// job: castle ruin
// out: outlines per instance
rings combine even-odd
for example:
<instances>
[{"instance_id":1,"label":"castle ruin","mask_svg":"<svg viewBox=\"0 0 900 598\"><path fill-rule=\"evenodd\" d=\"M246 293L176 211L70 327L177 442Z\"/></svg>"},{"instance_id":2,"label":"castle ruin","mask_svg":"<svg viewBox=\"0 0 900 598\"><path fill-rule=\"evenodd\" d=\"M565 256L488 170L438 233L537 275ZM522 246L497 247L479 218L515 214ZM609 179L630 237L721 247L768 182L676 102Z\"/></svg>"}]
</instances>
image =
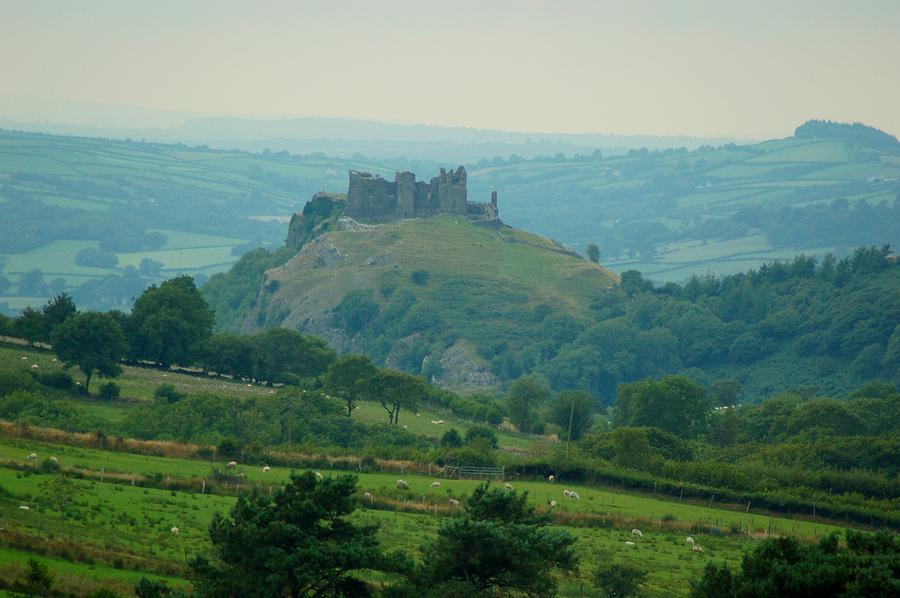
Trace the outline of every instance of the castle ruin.
<instances>
[{"instance_id":1,"label":"castle ruin","mask_svg":"<svg viewBox=\"0 0 900 598\"><path fill-rule=\"evenodd\" d=\"M496 190L492 194L490 203L476 203L467 201L467 173L462 165L454 171L448 172L442 168L437 176L432 178L430 182L416 181L415 174L408 172L396 173L393 182L367 172L349 171L349 186L346 202L346 215L356 220L387 220L430 217L441 213L464 215L480 221L499 221Z\"/></svg>"}]
</instances>

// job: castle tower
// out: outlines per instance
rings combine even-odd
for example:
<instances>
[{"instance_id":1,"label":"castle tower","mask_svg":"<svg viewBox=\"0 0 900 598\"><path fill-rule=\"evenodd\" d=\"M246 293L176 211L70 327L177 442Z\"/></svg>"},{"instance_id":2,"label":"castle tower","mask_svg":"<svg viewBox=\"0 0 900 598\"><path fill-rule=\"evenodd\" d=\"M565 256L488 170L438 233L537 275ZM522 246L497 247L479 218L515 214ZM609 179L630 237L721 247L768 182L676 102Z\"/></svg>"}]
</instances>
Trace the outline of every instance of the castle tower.
<instances>
[{"instance_id":1,"label":"castle tower","mask_svg":"<svg viewBox=\"0 0 900 598\"><path fill-rule=\"evenodd\" d=\"M396 173L395 178L397 200L396 211L396 217L401 218L412 218L417 216L415 201L416 187L415 175L410 172L404 172L402 173Z\"/></svg>"}]
</instances>

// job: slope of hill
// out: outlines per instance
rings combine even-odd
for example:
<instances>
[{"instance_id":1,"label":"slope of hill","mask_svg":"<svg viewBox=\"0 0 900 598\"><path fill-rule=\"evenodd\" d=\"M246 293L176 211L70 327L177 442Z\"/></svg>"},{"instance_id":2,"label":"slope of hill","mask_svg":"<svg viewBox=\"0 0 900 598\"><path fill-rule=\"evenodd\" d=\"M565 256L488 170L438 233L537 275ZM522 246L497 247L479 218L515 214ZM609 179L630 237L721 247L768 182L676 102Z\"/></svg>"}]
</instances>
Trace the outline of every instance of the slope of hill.
<instances>
[{"instance_id":1,"label":"slope of hill","mask_svg":"<svg viewBox=\"0 0 900 598\"><path fill-rule=\"evenodd\" d=\"M617 281L613 274L549 240L508 227L494 228L475 225L465 218L447 215L371 226L341 218L338 228L313 240L283 266L268 271L253 309L244 320L243 331L279 325L322 336L342 351L364 351L392 366L434 377L439 383L456 388L492 388L500 382L488 362L509 347L533 346L536 352L554 353L566 339L566 330L589 317L589 303ZM521 374L528 365L521 363L518 367Z\"/></svg>"},{"instance_id":2,"label":"slope of hill","mask_svg":"<svg viewBox=\"0 0 900 598\"><path fill-rule=\"evenodd\" d=\"M476 196L499 188L505 222L556 239L580 249L590 242L600 244L603 262L616 271L636 269L658 280L682 281L692 274L741 272L769 260L788 258L802 251L815 255L833 251L840 256L859 245L900 244L900 205L895 200L900 194L900 145L893 137L868 126L812 122L799 127L795 137L742 146L703 147L697 150L634 151L625 156L603 158L485 161L469 169L471 190Z\"/></svg>"},{"instance_id":3,"label":"slope of hill","mask_svg":"<svg viewBox=\"0 0 900 598\"><path fill-rule=\"evenodd\" d=\"M226 269L248 248L277 243L283 238L283 225L305 197L322 188L333 186L345 180L347 169L354 168L383 172L378 165L358 161L230 151L214 151L207 148L0 131L0 300L13 309L42 303L52 294L90 284L75 293L81 305L99 307L128 307L128 301L149 283L181 273L205 275ZM40 276L21 277L38 268Z\"/></svg>"}]
</instances>

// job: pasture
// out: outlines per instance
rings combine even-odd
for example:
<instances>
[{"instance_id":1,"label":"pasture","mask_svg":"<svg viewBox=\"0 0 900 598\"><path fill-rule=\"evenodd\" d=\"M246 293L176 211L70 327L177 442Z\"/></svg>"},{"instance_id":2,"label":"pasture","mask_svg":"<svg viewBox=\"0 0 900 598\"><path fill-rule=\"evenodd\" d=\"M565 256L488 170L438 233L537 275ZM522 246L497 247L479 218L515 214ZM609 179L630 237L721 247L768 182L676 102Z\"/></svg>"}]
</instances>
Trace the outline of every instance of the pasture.
<instances>
[{"instance_id":1,"label":"pasture","mask_svg":"<svg viewBox=\"0 0 900 598\"><path fill-rule=\"evenodd\" d=\"M206 529L214 512L227 512L234 499L230 496L171 491L161 487L131 486L126 477L110 484L115 473L135 473L160 480L209 477L212 462L145 456L7 438L0 438L0 517L4 527L32 540L35 547L46 547L50 541L80 545L79 559L90 554L91 567L71 556L69 560L54 558L48 562L54 572L70 571L96 579L132 582L144 572L164 572L177 577L187 556L209 552ZM593 487L558 482L511 480L515 492L528 491L530 500L539 510L551 510L558 525L563 525L577 537L576 547L581 558L580 575L561 579L562 594L594 596L588 581L598 562L609 559L636 564L652 571L645 587L650 595L685 595L689 583L711 559L736 564L742 553L768 532L812 539L840 528L822 523L769 517ZM361 509L352 516L357 520L380 525L379 536L388 547L405 549L415 556L422 544L434 537L442 519L457 509L448 503L451 497L463 500L479 482L472 480L450 480L418 474L379 471L358 473ZM77 481L81 490L61 532L57 513L40 504L40 485L50 474L32 473L27 457L33 451L42 459L55 455L64 469L71 468L89 476ZM277 466L264 473L260 464L249 461L237 467L251 483L259 483L263 489L287 479L291 470ZM692 554L684 540L690 534L706 551L704 555ZM579 491L580 500L566 499L562 493L567 489ZM23 562L26 552L11 551L13 562ZM408 481L409 490L397 490L397 479ZM642 529L643 537L632 537L631 527ZM100 469L107 476L102 483L97 476ZM346 473L319 469L325 475ZM180 528L177 537L170 531L173 526ZM549 500L557 500L557 508L550 508ZM374 498L370 501L363 493L368 491ZM636 547L624 544L634 540Z\"/></svg>"}]
</instances>

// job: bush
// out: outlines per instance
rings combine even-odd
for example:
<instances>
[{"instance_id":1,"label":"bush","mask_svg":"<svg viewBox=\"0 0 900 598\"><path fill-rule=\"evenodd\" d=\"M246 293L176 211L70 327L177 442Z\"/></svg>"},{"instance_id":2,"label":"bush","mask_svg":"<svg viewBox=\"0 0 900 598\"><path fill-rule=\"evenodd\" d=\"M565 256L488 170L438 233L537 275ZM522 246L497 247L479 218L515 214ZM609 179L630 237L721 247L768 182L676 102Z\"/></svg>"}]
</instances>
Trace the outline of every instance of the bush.
<instances>
[{"instance_id":1,"label":"bush","mask_svg":"<svg viewBox=\"0 0 900 598\"><path fill-rule=\"evenodd\" d=\"M417 270L412 272L410 276L410 280L415 284L420 286L424 286L428 281L430 277L430 273L425 270Z\"/></svg>"},{"instance_id":2,"label":"bush","mask_svg":"<svg viewBox=\"0 0 900 598\"><path fill-rule=\"evenodd\" d=\"M105 400L116 400L120 397L121 391L119 386L114 382L108 382L101 385L99 389L99 397Z\"/></svg>"},{"instance_id":3,"label":"bush","mask_svg":"<svg viewBox=\"0 0 900 598\"><path fill-rule=\"evenodd\" d=\"M184 395L178 392L174 386L170 384L161 384L154 392L154 399L158 402L172 404L181 401L184 397Z\"/></svg>"},{"instance_id":4,"label":"bush","mask_svg":"<svg viewBox=\"0 0 900 598\"><path fill-rule=\"evenodd\" d=\"M594 575L594 585L608 596L617 598L622 597L632 596L638 593L641 584L648 577L648 572L630 564L616 563L606 560L600 564Z\"/></svg>"},{"instance_id":5,"label":"bush","mask_svg":"<svg viewBox=\"0 0 900 598\"><path fill-rule=\"evenodd\" d=\"M462 446L462 439L455 428L451 428L443 434L440 440L440 446L444 448L458 448Z\"/></svg>"},{"instance_id":6,"label":"bush","mask_svg":"<svg viewBox=\"0 0 900 598\"><path fill-rule=\"evenodd\" d=\"M24 371L8 371L0 371L0 396L4 396L17 391L30 391L37 390L37 384L33 377Z\"/></svg>"},{"instance_id":7,"label":"bush","mask_svg":"<svg viewBox=\"0 0 900 598\"><path fill-rule=\"evenodd\" d=\"M71 391L75 385L75 381L69 373L64 371L55 371L57 372L33 373L34 377L41 385L65 391Z\"/></svg>"},{"instance_id":8,"label":"bush","mask_svg":"<svg viewBox=\"0 0 900 598\"><path fill-rule=\"evenodd\" d=\"M465 435L464 441L466 445L472 444L475 440L480 439L484 440L491 449L496 449L499 445L496 434L493 429L483 425L474 425L468 429Z\"/></svg>"}]
</instances>

